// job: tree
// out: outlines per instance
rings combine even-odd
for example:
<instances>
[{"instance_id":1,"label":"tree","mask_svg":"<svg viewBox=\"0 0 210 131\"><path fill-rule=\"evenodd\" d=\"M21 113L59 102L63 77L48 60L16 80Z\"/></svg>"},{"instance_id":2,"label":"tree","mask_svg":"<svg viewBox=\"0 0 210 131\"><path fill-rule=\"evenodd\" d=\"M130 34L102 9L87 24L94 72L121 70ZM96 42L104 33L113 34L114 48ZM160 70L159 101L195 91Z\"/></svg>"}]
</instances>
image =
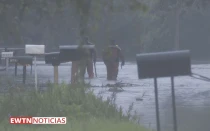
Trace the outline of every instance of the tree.
<instances>
[{"instance_id":1,"label":"tree","mask_svg":"<svg viewBox=\"0 0 210 131\"><path fill-rule=\"evenodd\" d=\"M2 39L7 43L12 44L10 43L17 44L34 43L34 44L43 42L48 43L47 46L57 49L58 44L63 43L70 43L71 38L65 39L64 35L68 35L72 36L77 37L81 44L83 44L83 36L90 36L100 23L101 28L109 29L113 23L108 21L116 17L116 14L122 14L126 17L123 23L126 24L128 12L137 14L147 10L147 6L142 1L140 3L136 0L129 0L131 1L123 0L120 2L117 0L106 0L108 1L100 0L37 0L18 0L14 1L10 0L0 0L0 18L3 20L1 25L4 30L0 30ZM75 15L73 19L78 22L72 26L72 19L67 14ZM108 30L104 39L111 38L107 36L112 34L112 30ZM71 30L70 27L75 27L74 33L70 34ZM101 24L104 19L107 27L101 27L104 25ZM105 32L102 29L101 32ZM12 32L13 36L12 34L8 32ZM9 18L5 18L9 16ZM10 40L14 40L13 42Z\"/></svg>"},{"instance_id":2,"label":"tree","mask_svg":"<svg viewBox=\"0 0 210 131\"><path fill-rule=\"evenodd\" d=\"M161 15L165 15L167 11L168 12L174 12L175 14L175 33L174 44L174 48L175 50L179 50L180 48L180 40L179 35L180 37L180 30L179 32L180 26L180 16L187 12L191 9L196 9L194 10L200 11L204 9L209 2L206 0L175 0L177 1L172 0L168 1L169 0L159 0L159 2L156 9L159 9L157 10L161 11Z\"/></svg>"}]
</instances>

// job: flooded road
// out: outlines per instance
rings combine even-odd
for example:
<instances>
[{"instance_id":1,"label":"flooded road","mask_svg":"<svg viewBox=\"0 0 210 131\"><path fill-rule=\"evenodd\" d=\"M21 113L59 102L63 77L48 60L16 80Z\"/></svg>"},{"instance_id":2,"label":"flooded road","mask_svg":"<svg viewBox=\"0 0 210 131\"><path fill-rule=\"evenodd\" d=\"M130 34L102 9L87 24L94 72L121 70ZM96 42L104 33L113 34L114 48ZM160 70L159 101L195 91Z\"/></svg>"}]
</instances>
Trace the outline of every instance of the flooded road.
<instances>
[{"instance_id":1,"label":"flooded road","mask_svg":"<svg viewBox=\"0 0 210 131\"><path fill-rule=\"evenodd\" d=\"M179 131L210 131L210 82L203 81L187 76L182 77L175 77L175 88L177 111L177 115L178 125ZM154 93L154 83L153 79L139 80L137 74L137 65L129 63L122 68L124 69L119 69L119 74L118 79L124 83L136 84L136 86L128 87L123 87L124 91L116 94L116 101L117 105L122 107L124 111L127 111L129 106L133 103L134 105L134 109L137 113L140 118L140 123L146 127L152 129L156 128L155 104ZM171 91L171 87L170 78L158 78L159 97L161 126L162 131L172 131L172 108ZM40 62L38 66L38 72L39 82L45 82L49 80L53 81L53 67L49 65L45 65ZM100 86L106 83L106 70L104 64L99 62L97 65L97 73L98 77L90 81L91 85ZM66 64L59 67L59 81L69 83L70 79L71 64ZM192 72L200 74L205 76L210 77L210 65L192 65ZM113 94L109 92L107 88L95 87L94 88L95 95L103 91L104 100L105 99ZM33 75L30 75L30 66L27 73L28 76L26 81L29 81L33 79ZM22 75L22 67L18 67L18 73ZM143 101L138 101L135 99L142 96ZM10 67L13 73L14 71L14 67ZM19 76L17 79L21 79Z\"/></svg>"}]
</instances>

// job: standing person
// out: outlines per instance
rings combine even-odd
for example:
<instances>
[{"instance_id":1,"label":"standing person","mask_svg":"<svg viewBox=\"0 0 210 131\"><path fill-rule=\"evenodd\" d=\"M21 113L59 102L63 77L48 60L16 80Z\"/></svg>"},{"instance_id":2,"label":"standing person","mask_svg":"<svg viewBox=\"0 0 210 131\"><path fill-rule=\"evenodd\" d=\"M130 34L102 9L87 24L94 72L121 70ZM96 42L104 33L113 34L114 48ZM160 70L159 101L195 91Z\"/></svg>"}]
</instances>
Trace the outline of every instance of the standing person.
<instances>
[{"instance_id":1,"label":"standing person","mask_svg":"<svg viewBox=\"0 0 210 131\"><path fill-rule=\"evenodd\" d=\"M107 80L117 80L118 72L118 70L120 59L122 63L121 62L121 67L125 65L124 57L120 48L118 45L116 45L114 40L112 40L109 46L104 50L103 51L102 57L107 69Z\"/></svg>"},{"instance_id":2,"label":"standing person","mask_svg":"<svg viewBox=\"0 0 210 131\"><path fill-rule=\"evenodd\" d=\"M87 59L85 63L85 70L87 69L87 72L90 79L94 78L94 66L96 62L96 49L95 48L93 49L88 50L88 55ZM89 38L87 37L85 37L85 45L93 45L90 41L89 43ZM84 76L85 74L86 70L84 73Z\"/></svg>"},{"instance_id":3,"label":"standing person","mask_svg":"<svg viewBox=\"0 0 210 131\"><path fill-rule=\"evenodd\" d=\"M87 72L90 79L94 78L94 69L93 64L97 63L96 62L96 52L95 48L93 49L87 50L83 50L88 52L85 53L87 53L87 57L85 57L81 60L77 61L73 61L72 64L71 79L72 83L76 83L78 81L83 81L84 79L84 77L87 69ZM84 42L85 45L92 45L94 44L90 43L88 37L85 37Z\"/></svg>"}]
</instances>

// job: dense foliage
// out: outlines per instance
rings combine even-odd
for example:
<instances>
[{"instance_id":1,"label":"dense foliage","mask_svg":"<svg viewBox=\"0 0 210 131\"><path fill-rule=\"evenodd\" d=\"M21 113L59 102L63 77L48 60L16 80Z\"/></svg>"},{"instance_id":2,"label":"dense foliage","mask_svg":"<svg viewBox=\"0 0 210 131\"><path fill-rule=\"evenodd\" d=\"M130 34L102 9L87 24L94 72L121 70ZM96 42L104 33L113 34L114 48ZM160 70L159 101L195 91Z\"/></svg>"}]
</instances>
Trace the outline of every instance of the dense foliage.
<instances>
[{"instance_id":1,"label":"dense foliage","mask_svg":"<svg viewBox=\"0 0 210 131\"><path fill-rule=\"evenodd\" d=\"M59 44L81 44L84 36L89 36L92 42L97 45L99 52L108 43L110 39L115 39L125 52L127 57L134 57L136 53L143 52L160 51L178 49L191 49L195 57L201 57L209 55L207 50L209 47L209 40L208 36L210 35L209 26L209 1L205 0L168 0L132 0L128 1L124 0L71 0L7 0L0 0L0 43L6 45L22 45L27 43L40 44L46 44L48 51L57 50ZM202 49L202 53L197 51Z\"/></svg>"}]
</instances>

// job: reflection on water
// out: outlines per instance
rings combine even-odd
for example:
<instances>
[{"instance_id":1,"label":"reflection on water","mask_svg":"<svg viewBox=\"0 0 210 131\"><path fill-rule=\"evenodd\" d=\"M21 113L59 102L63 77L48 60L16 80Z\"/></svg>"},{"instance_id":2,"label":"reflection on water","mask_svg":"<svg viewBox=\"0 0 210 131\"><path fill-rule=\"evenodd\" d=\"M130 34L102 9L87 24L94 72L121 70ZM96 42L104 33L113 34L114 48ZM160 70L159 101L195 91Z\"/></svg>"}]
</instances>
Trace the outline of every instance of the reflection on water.
<instances>
[{"instance_id":1,"label":"reflection on water","mask_svg":"<svg viewBox=\"0 0 210 131\"><path fill-rule=\"evenodd\" d=\"M182 99L177 99L177 113L178 127L179 131L209 131L210 129L210 123L209 125L210 117L210 112L209 99L201 100L200 102L198 101L194 103L192 102L187 103L189 102L182 103ZM172 110L171 108L167 108L167 109L163 118L164 118L163 121L165 125L169 125L173 123L172 118ZM173 131L172 126L166 131ZM189 103L190 103L192 104L190 105ZM210 95L209 93L208 95ZM193 97L192 99L194 99Z\"/></svg>"}]
</instances>

